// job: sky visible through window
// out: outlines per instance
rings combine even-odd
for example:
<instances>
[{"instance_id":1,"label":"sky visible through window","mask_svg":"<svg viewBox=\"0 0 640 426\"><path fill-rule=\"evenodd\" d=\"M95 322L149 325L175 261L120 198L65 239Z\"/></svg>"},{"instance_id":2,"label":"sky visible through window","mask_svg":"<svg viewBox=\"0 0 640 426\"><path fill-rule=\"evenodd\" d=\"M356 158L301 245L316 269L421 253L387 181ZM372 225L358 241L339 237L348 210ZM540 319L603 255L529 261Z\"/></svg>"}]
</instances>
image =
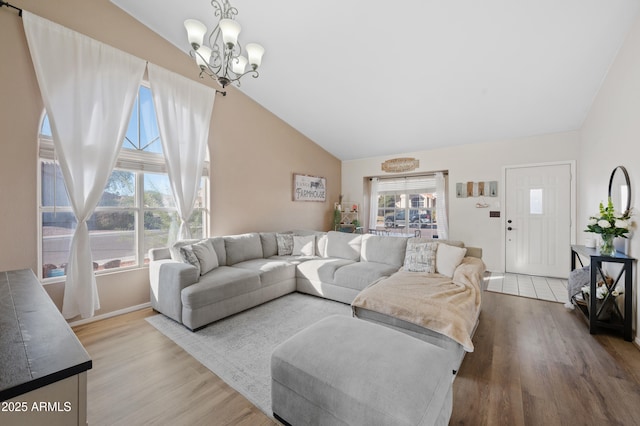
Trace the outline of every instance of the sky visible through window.
<instances>
[{"instance_id":1,"label":"sky visible through window","mask_svg":"<svg viewBox=\"0 0 640 426\"><path fill-rule=\"evenodd\" d=\"M156 119L151 91L148 87L141 86L133 108L126 134L122 144L123 149L159 154L163 153L158 127ZM152 189L163 193L168 196L172 195L170 186L167 177L159 174L150 173L145 175L145 189ZM49 120L47 115L45 115L41 129L41 135L45 136L52 137L52 133Z\"/></svg>"}]
</instances>

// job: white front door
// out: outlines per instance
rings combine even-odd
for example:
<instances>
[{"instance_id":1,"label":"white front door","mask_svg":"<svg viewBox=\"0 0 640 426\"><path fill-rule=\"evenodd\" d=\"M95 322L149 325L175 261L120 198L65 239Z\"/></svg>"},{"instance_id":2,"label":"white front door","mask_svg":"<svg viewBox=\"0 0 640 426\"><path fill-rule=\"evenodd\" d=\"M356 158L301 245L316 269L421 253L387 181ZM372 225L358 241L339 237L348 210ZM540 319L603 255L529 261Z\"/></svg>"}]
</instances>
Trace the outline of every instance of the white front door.
<instances>
[{"instance_id":1,"label":"white front door","mask_svg":"<svg viewBox=\"0 0 640 426\"><path fill-rule=\"evenodd\" d=\"M572 193L572 177L570 164L546 165L507 168L505 172L505 230L506 271L513 273L567 278L570 269L571 219Z\"/></svg>"}]
</instances>

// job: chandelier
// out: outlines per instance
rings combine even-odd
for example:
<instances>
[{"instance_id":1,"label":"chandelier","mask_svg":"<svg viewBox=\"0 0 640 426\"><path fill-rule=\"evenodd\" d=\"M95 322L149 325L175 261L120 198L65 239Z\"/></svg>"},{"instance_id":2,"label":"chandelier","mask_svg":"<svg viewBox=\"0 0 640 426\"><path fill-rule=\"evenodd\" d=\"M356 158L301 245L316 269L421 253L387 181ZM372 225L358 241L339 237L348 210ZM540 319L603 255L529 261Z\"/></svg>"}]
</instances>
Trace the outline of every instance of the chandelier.
<instances>
[{"instance_id":1,"label":"chandelier","mask_svg":"<svg viewBox=\"0 0 640 426\"><path fill-rule=\"evenodd\" d=\"M247 44L244 49L237 39L242 27L234 20L239 11L230 4L228 0L212 0L211 4L214 9L214 15L218 18L218 22L207 38L208 44L203 43L207 32L206 26L198 20L188 19L184 23L192 50L190 54L195 60L200 69L200 78L205 74L216 80L224 88L233 82L240 87L240 79L249 73L256 79L259 75L256 69L260 66L264 50L261 45L254 43Z\"/></svg>"}]
</instances>

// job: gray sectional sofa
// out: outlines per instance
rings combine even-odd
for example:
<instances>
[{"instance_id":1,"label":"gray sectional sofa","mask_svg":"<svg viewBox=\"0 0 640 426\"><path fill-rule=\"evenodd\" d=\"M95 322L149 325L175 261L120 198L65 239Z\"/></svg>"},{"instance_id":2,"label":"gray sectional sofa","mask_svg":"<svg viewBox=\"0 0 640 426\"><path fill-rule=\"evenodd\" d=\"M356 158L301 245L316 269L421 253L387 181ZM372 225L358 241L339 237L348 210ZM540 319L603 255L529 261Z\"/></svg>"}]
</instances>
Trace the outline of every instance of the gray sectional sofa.
<instances>
[{"instance_id":1,"label":"gray sectional sofa","mask_svg":"<svg viewBox=\"0 0 640 426\"><path fill-rule=\"evenodd\" d=\"M215 253L214 268L207 272L185 261L183 249L198 241L182 241L170 248L150 249L150 266L151 302L153 309L194 330L220 319L295 291L319 296L349 304L366 287L381 278L391 276L403 266L407 242L413 239L385 236L352 234L336 232L293 231L286 233L255 233L218 237L207 239ZM289 253L285 244L280 244L284 238L295 239L293 251ZM467 247L467 256L481 257L481 249ZM296 248L297 241L306 246ZM448 242L459 246L463 243Z\"/></svg>"}]
</instances>

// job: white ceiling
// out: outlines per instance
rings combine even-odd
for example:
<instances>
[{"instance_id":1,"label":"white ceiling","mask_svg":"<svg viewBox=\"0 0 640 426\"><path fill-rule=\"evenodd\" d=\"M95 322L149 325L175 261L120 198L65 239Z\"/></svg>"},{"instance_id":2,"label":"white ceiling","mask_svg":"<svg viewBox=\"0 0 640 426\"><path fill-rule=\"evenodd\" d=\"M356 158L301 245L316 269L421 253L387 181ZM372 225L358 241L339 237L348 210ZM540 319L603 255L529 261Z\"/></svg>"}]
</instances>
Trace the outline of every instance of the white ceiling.
<instances>
[{"instance_id":1,"label":"white ceiling","mask_svg":"<svg viewBox=\"0 0 640 426\"><path fill-rule=\"evenodd\" d=\"M286 122L342 160L412 152L446 146L523 137L579 129L602 82L640 9L639 0L432 0L366 1L232 0L239 11L237 21L244 27L239 39L244 43L256 41L266 48L259 79L243 78L241 90ZM211 29L215 24L209 0L110 0L185 52L189 49L183 22L187 18L200 19Z\"/></svg>"}]
</instances>

